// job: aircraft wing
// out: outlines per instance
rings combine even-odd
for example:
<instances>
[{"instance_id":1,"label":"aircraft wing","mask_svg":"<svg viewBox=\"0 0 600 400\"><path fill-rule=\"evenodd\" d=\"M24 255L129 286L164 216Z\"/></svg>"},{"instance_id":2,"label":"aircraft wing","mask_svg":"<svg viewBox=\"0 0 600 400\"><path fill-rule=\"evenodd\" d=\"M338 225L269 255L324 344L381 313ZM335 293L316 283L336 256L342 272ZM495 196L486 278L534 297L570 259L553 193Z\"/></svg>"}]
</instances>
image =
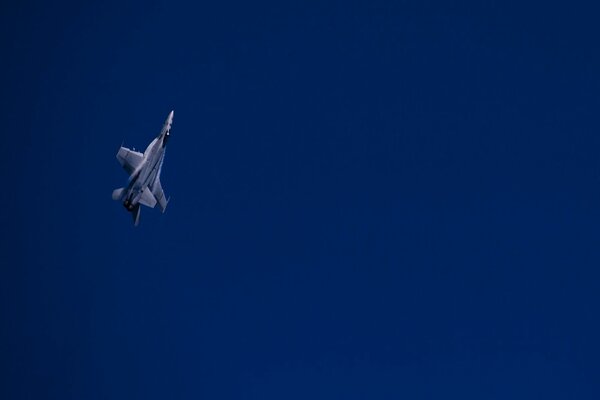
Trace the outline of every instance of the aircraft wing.
<instances>
[{"instance_id":1,"label":"aircraft wing","mask_svg":"<svg viewBox=\"0 0 600 400\"><path fill-rule=\"evenodd\" d=\"M136 170L141 163L143 159L143 154L129 149L121 146L116 156L119 162L126 171L130 175Z\"/></svg>"},{"instance_id":2,"label":"aircraft wing","mask_svg":"<svg viewBox=\"0 0 600 400\"><path fill-rule=\"evenodd\" d=\"M151 189L154 196L155 197L160 209L164 213L165 210L168 202L166 198L165 197L164 192L161 185L160 179L157 177Z\"/></svg>"}]
</instances>

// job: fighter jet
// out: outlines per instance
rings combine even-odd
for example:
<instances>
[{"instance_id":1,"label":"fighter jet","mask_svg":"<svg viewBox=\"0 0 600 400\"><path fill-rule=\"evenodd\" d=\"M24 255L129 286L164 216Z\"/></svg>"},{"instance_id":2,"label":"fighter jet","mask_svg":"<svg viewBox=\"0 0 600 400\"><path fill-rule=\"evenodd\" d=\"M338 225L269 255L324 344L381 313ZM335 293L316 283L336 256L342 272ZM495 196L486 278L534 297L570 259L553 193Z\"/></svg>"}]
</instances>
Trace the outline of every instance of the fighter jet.
<instances>
[{"instance_id":1,"label":"fighter jet","mask_svg":"<svg viewBox=\"0 0 600 400\"><path fill-rule=\"evenodd\" d=\"M121 146L117 153L116 157L121 165L130 176L127 186L113 190L112 196L113 200L122 201L124 206L132 215L135 227L139 224L140 214L140 204L152 208L157 204L164 214L168 201L165 197L160 180L160 175L164 159L165 151L173 119L174 111L170 111L159 135L151 142L143 153Z\"/></svg>"}]
</instances>

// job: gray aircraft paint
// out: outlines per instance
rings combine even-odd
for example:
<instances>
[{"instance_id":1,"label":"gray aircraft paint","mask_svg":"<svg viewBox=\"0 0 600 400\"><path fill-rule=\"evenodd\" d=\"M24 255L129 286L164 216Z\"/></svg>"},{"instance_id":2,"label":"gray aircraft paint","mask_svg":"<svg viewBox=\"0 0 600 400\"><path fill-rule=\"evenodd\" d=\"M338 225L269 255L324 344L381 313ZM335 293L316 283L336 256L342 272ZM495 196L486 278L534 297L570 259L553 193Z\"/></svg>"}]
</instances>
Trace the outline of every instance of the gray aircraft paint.
<instances>
[{"instance_id":1,"label":"gray aircraft paint","mask_svg":"<svg viewBox=\"0 0 600 400\"><path fill-rule=\"evenodd\" d=\"M149 144L143 154L121 146L115 157L130 176L127 187L115 189L112 194L113 200L122 201L124 206L132 215L135 227L139 224L140 212L140 205L145 205L153 209L157 203L163 214L168 202L165 197L160 180L160 175L164 159L167 141L170 135L170 131L173 120L174 111L171 111L168 116L159 135Z\"/></svg>"}]
</instances>

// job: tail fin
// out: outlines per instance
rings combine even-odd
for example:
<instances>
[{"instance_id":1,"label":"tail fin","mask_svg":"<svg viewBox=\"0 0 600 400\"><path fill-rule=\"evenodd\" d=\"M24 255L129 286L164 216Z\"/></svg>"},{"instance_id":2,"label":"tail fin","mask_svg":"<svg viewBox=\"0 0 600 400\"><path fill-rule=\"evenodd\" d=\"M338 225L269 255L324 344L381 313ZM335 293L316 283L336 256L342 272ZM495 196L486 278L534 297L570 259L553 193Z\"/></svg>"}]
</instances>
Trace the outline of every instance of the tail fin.
<instances>
[{"instance_id":1,"label":"tail fin","mask_svg":"<svg viewBox=\"0 0 600 400\"><path fill-rule=\"evenodd\" d=\"M139 202L138 205L137 203L132 211L131 211L134 223L134 226L138 226L140 217L141 209Z\"/></svg>"},{"instance_id":2,"label":"tail fin","mask_svg":"<svg viewBox=\"0 0 600 400\"><path fill-rule=\"evenodd\" d=\"M115 200L121 200L123 196L125 189L126 188L117 188L119 189L115 189L112 193L112 199Z\"/></svg>"}]
</instances>

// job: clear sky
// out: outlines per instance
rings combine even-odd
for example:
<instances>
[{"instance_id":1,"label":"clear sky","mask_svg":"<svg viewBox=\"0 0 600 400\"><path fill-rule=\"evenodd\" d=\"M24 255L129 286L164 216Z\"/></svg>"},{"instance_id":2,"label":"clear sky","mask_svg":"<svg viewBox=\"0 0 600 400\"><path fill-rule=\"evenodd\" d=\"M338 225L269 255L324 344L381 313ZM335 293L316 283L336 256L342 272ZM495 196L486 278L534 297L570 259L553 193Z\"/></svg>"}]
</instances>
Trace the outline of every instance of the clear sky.
<instances>
[{"instance_id":1,"label":"clear sky","mask_svg":"<svg viewBox=\"0 0 600 400\"><path fill-rule=\"evenodd\" d=\"M328 1L310 2L22 2L0 5L2 155L0 162L3 184L0 252L0 399L598 399L600 395L600 269L600 74L598 7L567 2L481 2ZM176 112L162 175L163 186L171 201L165 214L144 207L137 229L121 204L111 201L111 192L128 180L114 156L121 143L141 150L157 135L170 109Z\"/></svg>"}]
</instances>

